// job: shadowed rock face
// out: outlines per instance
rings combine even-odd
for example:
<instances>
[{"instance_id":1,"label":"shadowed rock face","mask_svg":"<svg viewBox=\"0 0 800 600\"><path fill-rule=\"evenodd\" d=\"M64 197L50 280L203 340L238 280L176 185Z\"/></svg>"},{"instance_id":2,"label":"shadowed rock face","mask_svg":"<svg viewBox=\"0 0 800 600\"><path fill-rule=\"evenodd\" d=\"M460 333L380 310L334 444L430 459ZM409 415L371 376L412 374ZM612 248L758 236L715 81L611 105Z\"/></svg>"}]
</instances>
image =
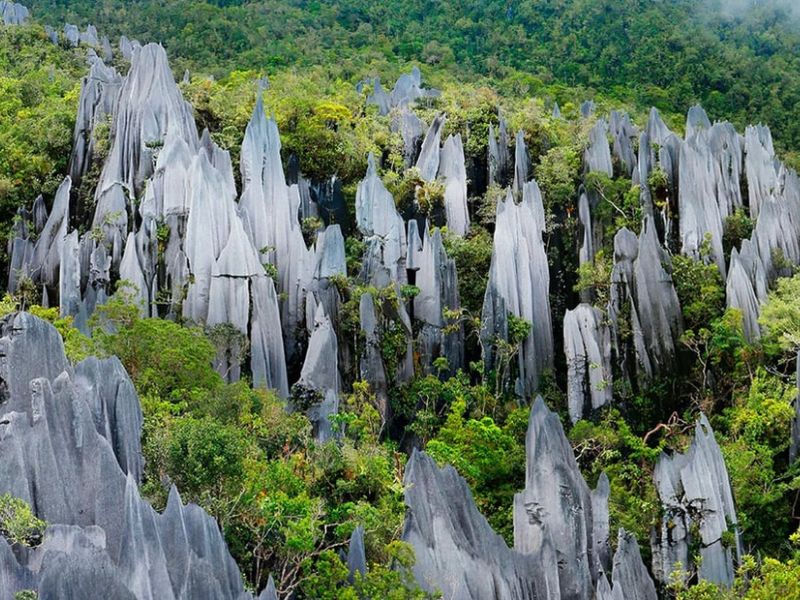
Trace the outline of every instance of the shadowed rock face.
<instances>
[{"instance_id":1,"label":"shadowed rock face","mask_svg":"<svg viewBox=\"0 0 800 600\"><path fill-rule=\"evenodd\" d=\"M5 25L21 25L25 23L29 16L28 8L20 4L10 1L2 0L4 1L0 1L0 17L2 17L3 23Z\"/></svg>"},{"instance_id":2,"label":"shadowed rock face","mask_svg":"<svg viewBox=\"0 0 800 600\"><path fill-rule=\"evenodd\" d=\"M508 332L507 314L510 313L532 324L531 332L524 341L518 360L519 376L515 386L520 396L527 396L537 389L542 371L552 366L553 356L552 323L549 300L549 268L542 237L544 227L541 195L535 181L524 187L522 203L516 204L509 190L506 200L498 203L492 260L482 313L481 342L487 369L495 368L496 360L494 345L496 339L507 339Z\"/></svg>"},{"instance_id":3,"label":"shadowed rock face","mask_svg":"<svg viewBox=\"0 0 800 600\"><path fill-rule=\"evenodd\" d=\"M617 361L622 372L629 376L647 380L671 366L677 342L682 332L682 314L671 277L664 267L670 259L658 241L652 219L645 217L639 239L627 228L620 229L614 239L614 263L608 312L612 328L612 339ZM625 341L618 333L623 323L630 332Z\"/></svg>"},{"instance_id":4,"label":"shadowed rock face","mask_svg":"<svg viewBox=\"0 0 800 600\"><path fill-rule=\"evenodd\" d=\"M406 468L406 503L408 508L403 538L414 547L417 560L414 571L417 581L428 590L439 589L445 598L484 600L517 599L557 600L572 598L586 600L597 598L655 600L655 587L642 562L636 541L622 532L614 561L614 596L605 575L612 569L609 546L608 507L609 481L603 474L595 490L591 492L582 477L558 417L538 397L532 409L527 437L527 466L526 489L514 498L514 549L510 550L477 510L468 486L452 467L439 468L426 453L415 451Z\"/></svg>"},{"instance_id":5,"label":"shadowed rock face","mask_svg":"<svg viewBox=\"0 0 800 600\"><path fill-rule=\"evenodd\" d=\"M715 440L713 432L704 414L696 423L694 440L687 454L662 455L655 468L655 479L658 492L664 507L664 515L659 542L653 549L653 570L657 577L665 584L679 561L687 571L691 567L693 558L689 550L691 544L698 544L701 559L698 574L701 579L727 586L731 585L735 574L733 563L741 555L735 508L727 471L721 451ZM734 545L730 546L722 537L729 532L733 534Z\"/></svg>"},{"instance_id":6,"label":"shadowed rock face","mask_svg":"<svg viewBox=\"0 0 800 600\"><path fill-rule=\"evenodd\" d=\"M503 539L495 533L476 507L468 486L452 467L439 468L427 454L415 450L406 467L405 476L407 513L403 539L414 547L416 559L414 574L419 584L428 591L440 590L445 598L458 598L462 600L531 600L543 598L558 598L557 594L546 594L537 581L540 577L537 563L532 557L524 556L509 549Z\"/></svg>"},{"instance_id":7,"label":"shadowed rock face","mask_svg":"<svg viewBox=\"0 0 800 600\"><path fill-rule=\"evenodd\" d=\"M59 335L52 326L28 314L16 312L2 321L2 368L0 372L7 398L2 406L6 412L0 424L0 460L5 465L0 475L0 493L9 493L28 502L37 515L49 523L42 546L20 558L10 552L4 539L0 538L0 598L5 600L21 589L38 589L40 598L76 600L95 597L145 600L205 598L245 598L241 577L215 522L199 506L183 505L173 487L165 513L159 515L138 495L137 482L142 466L139 442L142 420L137 396L118 359L88 359L71 369L67 363ZM22 361L36 366L34 374Z\"/></svg>"},{"instance_id":8,"label":"shadowed rock face","mask_svg":"<svg viewBox=\"0 0 800 600\"><path fill-rule=\"evenodd\" d=\"M402 74L398 79L391 93L387 93L382 86L379 77L371 83L373 90L367 100L367 104L377 106L380 115L387 115L394 109L406 109L418 101L427 98L435 98L440 96L440 91L433 89L422 88L422 74L416 65L409 73ZM369 81L360 84L369 83Z\"/></svg>"},{"instance_id":9,"label":"shadowed rock face","mask_svg":"<svg viewBox=\"0 0 800 600\"><path fill-rule=\"evenodd\" d=\"M612 400L611 341L610 333L601 311L587 304L581 304L573 310L566 313L563 326L564 334L564 348L567 364L567 381L568 403L570 416L574 424L582 418L586 409L596 410Z\"/></svg>"},{"instance_id":10,"label":"shadowed rock face","mask_svg":"<svg viewBox=\"0 0 800 600\"><path fill-rule=\"evenodd\" d=\"M436 229L431 236L426 228L422 250L419 256L419 268L416 278L416 284L421 291L413 300L415 318L424 323L419 337L419 347L424 368L429 371L437 357L446 357L449 366L448 371L454 373L463 366L463 329L457 325L454 331L445 331L450 322L444 316L444 311L457 311L460 307L457 276L455 262L447 256L443 246L440 230Z\"/></svg>"},{"instance_id":11,"label":"shadowed rock face","mask_svg":"<svg viewBox=\"0 0 800 600\"><path fill-rule=\"evenodd\" d=\"M609 129L608 124L604 119L600 119L592 129L589 134L589 144L584 153L584 167L587 172L596 172L603 173L610 177L613 176L613 165L608 140Z\"/></svg>"},{"instance_id":12,"label":"shadowed rock face","mask_svg":"<svg viewBox=\"0 0 800 600\"><path fill-rule=\"evenodd\" d=\"M494 126L490 123L489 130L488 155L488 184L506 185L510 183L513 176L511 173L512 166L509 149L509 139L505 120L501 118L499 122L499 132L495 134Z\"/></svg>"}]
</instances>

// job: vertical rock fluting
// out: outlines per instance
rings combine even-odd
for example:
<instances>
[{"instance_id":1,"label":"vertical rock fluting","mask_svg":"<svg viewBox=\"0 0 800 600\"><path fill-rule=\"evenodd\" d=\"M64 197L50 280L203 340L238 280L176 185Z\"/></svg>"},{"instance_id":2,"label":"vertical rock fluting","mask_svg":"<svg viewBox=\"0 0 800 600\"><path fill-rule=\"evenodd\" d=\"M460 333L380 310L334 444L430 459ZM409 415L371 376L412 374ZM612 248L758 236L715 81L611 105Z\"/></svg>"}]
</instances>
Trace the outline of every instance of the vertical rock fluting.
<instances>
[{"instance_id":1,"label":"vertical rock fluting","mask_svg":"<svg viewBox=\"0 0 800 600\"><path fill-rule=\"evenodd\" d=\"M592 494L582 476L558 416L546 407L541 397L537 397L531 410L526 440L526 488L514 497L514 547L517 552L537 557L548 572L546 578L557 578L561 599L576 599L591 598L602 566L598 550L607 548L608 519L607 502L601 500L608 490L600 489L594 503ZM606 536L606 540L594 540L595 531ZM593 507L606 510L604 514L593 514Z\"/></svg>"},{"instance_id":2,"label":"vertical rock fluting","mask_svg":"<svg viewBox=\"0 0 800 600\"><path fill-rule=\"evenodd\" d=\"M453 374L464 366L463 341L463 329L459 323L451 324L452 319L446 318L445 311L458 311L460 306L457 275L455 261L448 258L442 243L441 232L437 229L431 235L426 227L422 250L419 257L419 268L416 278L416 284L421 292L413 299L414 317L423 323L418 340L418 349L424 370L430 372L436 359L443 356L447 361L447 372Z\"/></svg>"},{"instance_id":3,"label":"vertical rock fluting","mask_svg":"<svg viewBox=\"0 0 800 600\"><path fill-rule=\"evenodd\" d=\"M462 600L534 600L558 598L557 589L548 594L535 559L510 550L502 538L494 532L486 520L477 509L468 486L452 467L439 468L427 454L414 450L405 470L405 500L407 508L406 519L402 538L414 548L416 560L413 570L417 582L427 591L440 590L445 598L458 598Z\"/></svg>"},{"instance_id":4,"label":"vertical rock fluting","mask_svg":"<svg viewBox=\"0 0 800 600\"><path fill-rule=\"evenodd\" d=\"M22 25L26 23L30 15L27 7L9 0L0 1L0 17L2 17L3 24L7 26L12 25Z\"/></svg>"},{"instance_id":5,"label":"vertical rock fluting","mask_svg":"<svg viewBox=\"0 0 800 600\"><path fill-rule=\"evenodd\" d=\"M172 489L166 511L159 515L139 495L136 483L142 468L140 444L142 416L134 389L118 360L87 359L73 369L68 366L60 336L52 326L26 313L15 313L0 323L3 359L0 376L8 395L0 433L0 458L5 466L0 475L0 493L9 493L27 502L48 525L42 546L29 553L14 556L0 535L0 597L24 589L36 589L40 598L75 598L177 599L205 597L239 600L249 597L243 589L240 574L213 519L197 506L182 504L176 490Z\"/></svg>"},{"instance_id":6,"label":"vertical rock fluting","mask_svg":"<svg viewBox=\"0 0 800 600\"><path fill-rule=\"evenodd\" d=\"M614 347L622 371L631 377L647 380L663 372L671 367L675 353L677 342L683 330L681 309L670 274L663 267L669 264L669 257L659 243L652 221L649 217L645 217L639 239L631 232L623 227L614 238L615 262L612 277L609 307L609 318L612 324Z\"/></svg>"},{"instance_id":7,"label":"vertical rock fluting","mask_svg":"<svg viewBox=\"0 0 800 600\"><path fill-rule=\"evenodd\" d=\"M509 148L509 142L506 121L500 117L497 136L495 133L494 126L490 123L489 130L488 153L488 183L504 186L510 183L513 176L511 173L512 166Z\"/></svg>"},{"instance_id":8,"label":"vertical rock fluting","mask_svg":"<svg viewBox=\"0 0 800 600\"><path fill-rule=\"evenodd\" d=\"M686 454L662 455L655 468L655 481L664 510L664 515L658 543L653 549L653 569L657 578L666 584L679 562L687 573L694 567L690 545L698 544L701 563L697 566L699 578L727 586L731 585L735 574L734 563L741 553L736 515L730 483L722 454L708 420L702 414L695 427L694 440Z\"/></svg>"},{"instance_id":9,"label":"vertical rock fluting","mask_svg":"<svg viewBox=\"0 0 800 600\"><path fill-rule=\"evenodd\" d=\"M610 332L601 311L587 304L580 304L575 309L567 311L563 322L564 348L567 365L567 393L569 412L573 424L585 415L611 402L612 397L611 346Z\"/></svg>"},{"instance_id":10,"label":"vertical rock fluting","mask_svg":"<svg viewBox=\"0 0 800 600\"><path fill-rule=\"evenodd\" d=\"M460 134L448 136L441 151L441 157L439 167L439 174L444 184L444 205L448 230L456 235L465 236L469 231L470 219L467 204L467 178L463 146Z\"/></svg>"},{"instance_id":11,"label":"vertical rock fluting","mask_svg":"<svg viewBox=\"0 0 800 600\"><path fill-rule=\"evenodd\" d=\"M134 51L131 60L131 68L120 89L116 113L112 129L112 145L95 192L96 207L92 227L101 230L107 243L120 249L127 232L132 200L142 193L145 180L152 175L154 160L169 134L181 137L193 152L198 146L198 137L191 107L183 98L173 78L164 49L160 45L149 44ZM114 253L114 263L118 262L121 255Z\"/></svg>"},{"instance_id":12,"label":"vertical rock fluting","mask_svg":"<svg viewBox=\"0 0 800 600\"><path fill-rule=\"evenodd\" d=\"M70 159L69 172L74 183L78 185L93 163L97 142L110 143L110 131L98 130L99 125L110 124L116 111L118 98L123 80L114 68L106 65L99 59L93 62L87 75L82 81L77 116L73 136L73 145ZM97 135L103 135L106 139L97 139Z\"/></svg>"},{"instance_id":13,"label":"vertical rock fluting","mask_svg":"<svg viewBox=\"0 0 800 600\"><path fill-rule=\"evenodd\" d=\"M730 264L726 286L726 301L727 307L739 310L742 314L743 333L748 343L754 343L760 338L761 334L758 318L760 313L760 304L755 292L750 278L742 263L738 251L734 248L731 253Z\"/></svg>"},{"instance_id":14,"label":"vertical rock fluting","mask_svg":"<svg viewBox=\"0 0 800 600\"><path fill-rule=\"evenodd\" d=\"M374 157L370 155L368 161L368 167L365 179L360 182L356 195L356 219L358 227L368 245L368 251L377 261L377 265L365 259L365 267L369 271L368 278L375 286L386 287L391 281L402 285L405 281L405 257L407 248L405 223L395 207L394 199L386 188L378 175L377 168Z\"/></svg>"},{"instance_id":15,"label":"vertical rock fluting","mask_svg":"<svg viewBox=\"0 0 800 600\"><path fill-rule=\"evenodd\" d=\"M481 342L487 369L504 368L494 346L498 339L508 340L508 313L524 320L531 325L531 330L523 342L517 358L519 375L515 386L520 396L527 397L537 389L542 373L553 365L553 343L552 322L549 300L549 268L542 237L544 226L541 193L534 181L524 187L522 203L516 204L509 190L506 200L498 203L492 260L482 313Z\"/></svg>"}]
</instances>

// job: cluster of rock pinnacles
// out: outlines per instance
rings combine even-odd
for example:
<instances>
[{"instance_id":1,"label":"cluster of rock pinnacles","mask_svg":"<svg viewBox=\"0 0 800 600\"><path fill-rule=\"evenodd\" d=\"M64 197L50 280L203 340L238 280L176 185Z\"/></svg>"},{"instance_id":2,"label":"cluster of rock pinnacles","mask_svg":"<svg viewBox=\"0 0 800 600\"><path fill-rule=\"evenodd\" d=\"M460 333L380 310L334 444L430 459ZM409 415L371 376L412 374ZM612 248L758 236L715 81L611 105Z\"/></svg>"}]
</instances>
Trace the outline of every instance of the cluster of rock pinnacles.
<instances>
[{"instance_id":1,"label":"cluster of rock pinnacles","mask_svg":"<svg viewBox=\"0 0 800 600\"><path fill-rule=\"evenodd\" d=\"M241 365L240 338L219 351L215 367L232 382L246 369L254 384L290 398L289 365L299 365L297 384L320 399L309 411L318 440L336 438L328 417L336 413L342 387L339 363L353 361L352 349L338 341L340 296L334 280L346 273L344 201L338 181L308 182L298 172L284 173L277 123L265 114L260 94L244 136L240 158L241 188L237 191L230 155L196 127L192 108L183 98L161 46L121 38L118 52L131 66L124 76L108 65L114 53L108 39L67 24L62 33L47 29L53 42L88 46L89 72L82 85L69 172L48 209L42 196L18 215L10 245L9 292L25 278L37 285L43 304L54 303L82 329L119 280L128 282L143 316L178 317L209 326L229 324L248 340L249 364ZM196 505L184 505L174 487L161 515L140 497L142 412L130 380L118 359L69 362L56 329L27 313L15 313L0 322L0 463L0 491L24 499L49 526L37 549L11 546L0 535L0 600L11 600L17 590L36 589L41 599L252 599L213 519ZM563 317L570 417L573 422L612 401L612 373L643 382L670 367L682 328L681 310L668 268L667 240L678 240L681 252L699 258L705 238L711 239L710 257L727 279L727 304L741 310L748 339L759 338L759 305L787 263L800 264L800 180L777 160L767 127L748 127L743 137L729 123L711 123L700 106L690 110L684 139L672 133L654 110L642 132L621 112L595 122L584 157L585 171L614 175L615 164L636 183L645 183L656 168L665 173L673 210L651 197L648 185L641 185L644 218L639 236L624 228L615 235L610 299L604 312L587 298ZM609 526L609 481L603 474L592 491L581 474L559 419L538 396L532 404L527 437L526 486L513 500L514 548L509 548L478 511L466 482L450 467L439 468L426 453L414 450L406 469L407 518L403 537L417 552L414 573L420 585L455 600L657 599L656 583L664 584L677 565L691 567L690 547L700 547L699 577L728 586L740 551L735 510L726 468L707 419L700 417L689 452L660 458L654 478L664 511L663 524L654 535L652 570L645 568L636 539L620 529L612 556ZM489 132L488 181L509 189L497 206L492 262L483 306L481 339L486 367L494 367L496 341L508 337L509 313L534 325L518 354L514 390L531 399L554 358L548 258L542 236L546 226L542 195L533 178L522 132L512 145L504 120ZM379 164L371 155L356 197L356 227L365 244L360 282L380 288L414 282L421 292L407 305L400 302L393 317L405 329L407 351L394 376L401 382L414 376L414 348L425 371L443 356L451 373L464 366L462 329L448 325L442 312L460 308L455 262L445 252L440 230L417 218L404 219L379 176ZM387 92L375 79L368 99L402 136L407 166L417 166L422 179L444 185L444 219L451 234L466 236L470 226L467 170L461 136L442 137L444 114L426 126L412 108L439 93L424 87L416 68ZM387 407L388 374L379 349L379 321L386 307L366 292L358 305L364 344L357 359L360 373ZM79 204L70 193L95 164L95 129L111 123L110 146L91 203ZM589 191L579 195L580 263L592 262L602 234L592 212L597 200ZM756 220L754 232L726 261L721 244L724 219L745 205ZM367 571L362 528L355 529L346 559L351 573ZM24 24L28 10L5 0L0 5L4 25ZM300 223L313 215L326 223L309 248ZM800 406L791 450L800 447ZM271 579L259 599L278 598ZM584 119L595 110L591 101L580 108ZM623 319L632 335L617 335ZM80 236L76 222L91 226ZM412 318L421 324L413 340Z\"/></svg>"}]
</instances>

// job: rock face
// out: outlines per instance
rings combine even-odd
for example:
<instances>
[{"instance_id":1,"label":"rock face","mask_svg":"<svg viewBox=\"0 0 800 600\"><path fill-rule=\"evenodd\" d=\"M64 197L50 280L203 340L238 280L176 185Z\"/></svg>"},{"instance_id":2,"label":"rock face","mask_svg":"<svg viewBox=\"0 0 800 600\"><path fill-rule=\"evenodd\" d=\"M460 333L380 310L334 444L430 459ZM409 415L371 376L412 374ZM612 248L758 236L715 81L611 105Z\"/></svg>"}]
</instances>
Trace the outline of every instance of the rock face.
<instances>
[{"instance_id":1,"label":"rock face","mask_svg":"<svg viewBox=\"0 0 800 600\"><path fill-rule=\"evenodd\" d=\"M379 287L386 287L390 282L405 283L406 228L403 220L396 208L393 197L386 188L378 175L374 157L370 155L368 161L368 168L365 179L359 184L356 196L356 219L358 226L368 245L368 252L375 262L365 261L366 274L369 281Z\"/></svg>"},{"instance_id":2,"label":"rock face","mask_svg":"<svg viewBox=\"0 0 800 600\"><path fill-rule=\"evenodd\" d=\"M614 239L614 260L609 307L609 318L612 324L614 345L618 361L628 376L648 379L670 367L675 353L677 341L682 333L682 317L678 299L670 274L665 270L664 265L669 265L669 257L659 243L653 223L649 217L645 217L639 238L626 228L619 230Z\"/></svg>"},{"instance_id":3,"label":"rock face","mask_svg":"<svg viewBox=\"0 0 800 600\"><path fill-rule=\"evenodd\" d=\"M509 149L509 141L506 122L501 118L499 122L499 132L495 134L494 126L490 124L489 129L488 156L487 160L488 164L488 184L506 185L511 182L511 170L512 166Z\"/></svg>"},{"instance_id":4,"label":"rock face","mask_svg":"<svg viewBox=\"0 0 800 600\"><path fill-rule=\"evenodd\" d=\"M452 467L439 468L427 454L415 450L406 467L405 476L407 513L402 539L414 547L416 560L413 570L417 582L428 591L440 590L445 598L458 598L462 600L537 600L543 598L557 598L539 584L538 566L532 557L522 555L509 549L503 539L495 533L476 507L468 486Z\"/></svg>"},{"instance_id":5,"label":"rock face","mask_svg":"<svg viewBox=\"0 0 800 600\"><path fill-rule=\"evenodd\" d=\"M686 571L697 568L699 578L726 586L731 586L735 574L734 563L741 554L736 515L730 483L722 454L707 418L702 414L696 425L694 441L686 454L662 455L656 466L655 479L658 492L664 508L664 515L658 543L653 548L653 569L657 578L666 584L678 561ZM698 545L702 563L694 568L691 544Z\"/></svg>"},{"instance_id":6,"label":"rock face","mask_svg":"<svg viewBox=\"0 0 800 600\"><path fill-rule=\"evenodd\" d=\"M567 378L568 406L571 419L575 423L591 410L595 410L612 401L611 337L602 312L588 304L581 304L573 310L566 312L563 325L564 335L564 348L567 364Z\"/></svg>"},{"instance_id":7,"label":"rock face","mask_svg":"<svg viewBox=\"0 0 800 600\"><path fill-rule=\"evenodd\" d=\"M73 145L69 169L72 180L77 185L91 166L95 153L95 146L98 141L95 132L100 125L109 124L116 111L119 93L122 86L122 78L113 67L107 66L98 58L92 63L88 75L82 80L78 111L73 137ZM104 142L110 142L110 138L105 138ZM108 137L109 132L103 134Z\"/></svg>"},{"instance_id":8,"label":"rock face","mask_svg":"<svg viewBox=\"0 0 800 600\"><path fill-rule=\"evenodd\" d=\"M95 597L137 599L246 598L239 573L215 522L199 506L183 505L173 487L165 513L159 515L138 495L137 482L142 466L139 440L143 420L136 395L119 361L90 359L72 369L67 363L59 334L52 326L28 314L18 312L1 322L2 379L5 399L0 438L0 458L5 466L0 476L0 493L9 493L29 503L36 514L49 523L42 546L20 558L11 552L4 540L0 539L0 579L4 584L0 596L5 599L22 589L37 589L41 598L77 599Z\"/></svg>"},{"instance_id":9,"label":"rock face","mask_svg":"<svg viewBox=\"0 0 800 600\"><path fill-rule=\"evenodd\" d=\"M0 2L0 17L2 17L3 23L5 25L21 25L25 23L29 17L29 13L28 8L20 4L11 1L4 0Z\"/></svg>"},{"instance_id":10,"label":"rock face","mask_svg":"<svg viewBox=\"0 0 800 600\"><path fill-rule=\"evenodd\" d=\"M453 136L448 136L441 151L441 157L439 167L439 174L443 181L445 187L444 194L444 203L448 230L456 235L465 236L469 231L470 219L467 204L467 178L463 146L460 134Z\"/></svg>"},{"instance_id":11,"label":"rock face","mask_svg":"<svg viewBox=\"0 0 800 600\"><path fill-rule=\"evenodd\" d=\"M510 191L505 201L498 202L492 260L482 313L481 339L487 371L498 367L498 359L494 347L496 339L508 340L508 313L522 319L531 325L531 331L523 342L518 357L518 376L515 386L521 396L526 397L537 389L542 372L553 365L553 344L552 323L549 299L549 268L542 238L544 226L541 194L535 181L524 186L522 203L516 204Z\"/></svg>"},{"instance_id":12,"label":"rock face","mask_svg":"<svg viewBox=\"0 0 800 600\"><path fill-rule=\"evenodd\" d=\"M742 314L744 336L748 343L754 343L760 338L761 334L758 318L760 313L760 304L753 288L752 282L740 258L738 251L734 248L731 253L730 264L726 286L727 307L738 309Z\"/></svg>"},{"instance_id":13,"label":"rock face","mask_svg":"<svg viewBox=\"0 0 800 600\"><path fill-rule=\"evenodd\" d=\"M596 172L603 173L610 177L613 177L613 165L608 140L608 135L609 131L608 124L605 120L600 119L592 129L589 134L589 144L584 153L584 165L587 172Z\"/></svg>"},{"instance_id":14,"label":"rock face","mask_svg":"<svg viewBox=\"0 0 800 600\"><path fill-rule=\"evenodd\" d=\"M532 408L527 437L527 458L526 489L514 498L514 549L510 550L477 510L468 486L452 467L439 468L427 454L415 451L407 465L405 479L407 512L403 538L414 547L417 559L414 571L417 581L427 590L440 590L445 598L493 600L520 599L552 600L573 599L591 600L598 589L598 598L655 600L655 588L641 560L635 540L622 533L614 562L614 586L619 596L601 595L601 588L611 590L605 575L611 568L608 534L608 480L603 474L595 491L591 492L582 477L557 415L548 410L539 397Z\"/></svg>"},{"instance_id":15,"label":"rock face","mask_svg":"<svg viewBox=\"0 0 800 600\"><path fill-rule=\"evenodd\" d=\"M607 489L598 490L598 500L593 502L592 494L582 476L558 416L547 408L539 396L531 409L526 441L526 488L514 498L514 546L516 551L539 558L544 569L548 570L547 578L557 580L561 598L590 598L595 588L597 577L603 568L598 550L603 548L607 557L608 534ZM605 514L593 514L593 506L606 509ZM605 533L605 539L594 540L595 531Z\"/></svg>"},{"instance_id":16,"label":"rock face","mask_svg":"<svg viewBox=\"0 0 800 600\"><path fill-rule=\"evenodd\" d=\"M372 85L373 90L367 99L367 104L377 106L380 115L387 115L394 109L401 109L409 107L421 99L439 97L440 91L433 89L422 88L422 75L419 69L415 66L411 71L400 76L397 81L391 93L387 93L383 88L379 78L367 83Z\"/></svg>"},{"instance_id":17,"label":"rock face","mask_svg":"<svg viewBox=\"0 0 800 600\"><path fill-rule=\"evenodd\" d=\"M445 316L445 311L458 311L460 307L457 275L455 261L448 258L443 246L440 230L436 230L431 235L426 228L422 250L419 257L419 268L416 278L416 284L421 291L414 299L414 317L423 322L418 345L425 370L431 370L434 361L441 356L447 359L448 372L453 374L464 366L463 336L463 328L458 324L453 325Z\"/></svg>"},{"instance_id":18,"label":"rock face","mask_svg":"<svg viewBox=\"0 0 800 600\"><path fill-rule=\"evenodd\" d=\"M614 556L613 565L613 590L604 574L600 576L596 591L596 600L657 600L658 596L653 581L642 560L638 544L634 536L620 529L618 535L617 551Z\"/></svg>"}]
</instances>

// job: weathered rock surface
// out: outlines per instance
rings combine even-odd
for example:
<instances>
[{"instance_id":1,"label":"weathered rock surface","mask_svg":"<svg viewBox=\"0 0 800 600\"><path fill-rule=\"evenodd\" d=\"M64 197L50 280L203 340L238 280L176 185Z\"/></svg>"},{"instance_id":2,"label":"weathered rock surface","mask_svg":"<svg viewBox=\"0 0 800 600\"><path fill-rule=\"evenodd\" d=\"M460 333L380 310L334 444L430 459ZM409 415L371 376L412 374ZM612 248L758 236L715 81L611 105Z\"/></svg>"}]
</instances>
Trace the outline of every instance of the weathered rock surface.
<instances>
[{"instance_id":1,"label":"weathered rock surface","mask_svg":"<svg viewBox=\"0 0 800 600\"><path fill-rule=\"evenodd\" d=\"M458 598L462 600L536 600L543 598L558 598L557 594L549 594L537 581L540 577L535 559L509 549L503 539L495 533L476 507L468 486L452 467L439 468L427 454L415 450L407 464L405 474L407 514L402 539L414 547L416 560L413 570L417 582L428 591L440 590L445 598Z\"/></svg>"},{"instance_id":2,"label":"weathered rock surface","mask_svg":"<svg viewBox=\"0 0 800 600\"><path fill-rule=\"evenodd\" d=\"M0 17L2 17L3 23L5 25L21 25L25 23L29 17L29 12L27 8L21 4L6 0L0 1Z\"/></svg>"},{"instance_id":3,"label":"weathered rock surface","mask_svg":"<svg viewBox=\"0 0 800 600\"><path fill-rule=\"evenodd\" d=\"M740 259L738 251L734 248L731 253L730 264L726 286L727 307L741 311L744 336L748 343L754 343L760 338L761 334L758 318L760 313L760 304L753 288L751 280Z\"/></svg>"},{"instance_id":4,"label":"weathered rock surface","mask_svg":"<svg viewBox=\"0 0 800 600\"><path fill-rule=\"evenodd\" d=\"M532 325L530 333L523 342L518 358L518 379L515 386L521 396L526 397L537 389L542 372L553 364L553 344L552 323L549 300L549 268L542 237L544 227L541 195L535 181L524 187L522 203L516 204L509 190L506 200L498 203L492 260L482 313L481 342L487 369L496 368L496 358L493 346L497 338L507 340L507 318L508 312Z\"/></svg>"},{"instance_id":5,"label":"weathered rock surface","mask_svg":"<svg viewBox=\"0 0 800 600\"><path fill-rule=\"evenodd\" d=\"M419 338L419 350L423 367L427 372L432 369L434 361L441 356L447 359L448 368L447 372L453 374L464 366L463 328L445 317L445 311L459 311L460 305L457 275L455 261L448 258L443 246L440 229L430 234L426 227L422 251L419 257L419 268L416 278L416 284L420 291L413 301L415 318L423 322Z\"/></svg>"},{"instance_id":6,"label":"weathered rock surface","mask_svg":"<svg viewBox=\"0 0 800 600\"><path fill-rule=\"evenodd\" d=\"M665 511L657 547L653 546L653 570L657 578L666 584L678 561L688 573L694 568L690 546L697 543L702 561L697 568L700 579L727 586L731 585L735 574L734 563L741 553L736 513L729 478L722 454L707 418L702 414L695 427L694 440L686 454L662 455L655 468L655 482ZM732 542L725 539L730 535Z\"/></svg>"},{"instance_id":7,"label":"weathered rock surface","mask_svg":"<svg viewBox=\"0 0 800 600\"><path fill-rule=\"evenodd\" d=\"M444 205L448 230L456 235L465 236L469 231L470 219L467 204L467 178L463 146L460 134L448 136L441 151L441 157L439 167L439 175L442 179L445 187L444 194Z\"/></svg>"},{"instance_id":8,"label":"weathered rock surface","mask_svg":"<svg viewBox=\"0 0 800 600\"><path fill-rule=\"evenodd\" d=\"M2 322L2 378L6 412L0 427L0 458L5 466L0 475L0 493L9 493L27 502L37 515L49 523L42 546L19 561L0 540L0 580L6 583L0 595L24 589L38 589L41 598L78 599L94 597L135 599L185 599L201 597L240 599L244 593L240 575L215 522L196 505L183 505L174 487L164 514L158 514L140 498L136 482L142 467L139 443L142 422L138 399L119 361L90 359L72 368L68 365L58 332L50 325L26 313L14 313Z\"/></svg>"},{"instance_id":9,"label":"weathered rock surface","mask_svg":"<svg viewBox=\"0 0 800 600\"><path fill-rule=\"evenodd\" d=\"M611 292L608 312L613 331L613 340L618 362L625 373L632 377L650 378L671 366L678 340L683 330L681 309L670 274L663 267L670 264L669 257L659 243L652 220L645 216L639 239L627 228L620 229L614 239L614 268L612 272ZM620 334L621 327L628 332L624 340Z\"/></svg>"},{"instance_id":10,"label":"weathered rock surface","mask_svg":"<svg viewBox=\"0 0 800 600\"><path fill-rule=\"evenodd\" d=\"M563 324L564 338L564 349L567 365L567 392L569 412L573 424L584 416L612 401L611 340L610 332L601 311L585 303L566 313Z\"/></svg>"}]
</instances>

